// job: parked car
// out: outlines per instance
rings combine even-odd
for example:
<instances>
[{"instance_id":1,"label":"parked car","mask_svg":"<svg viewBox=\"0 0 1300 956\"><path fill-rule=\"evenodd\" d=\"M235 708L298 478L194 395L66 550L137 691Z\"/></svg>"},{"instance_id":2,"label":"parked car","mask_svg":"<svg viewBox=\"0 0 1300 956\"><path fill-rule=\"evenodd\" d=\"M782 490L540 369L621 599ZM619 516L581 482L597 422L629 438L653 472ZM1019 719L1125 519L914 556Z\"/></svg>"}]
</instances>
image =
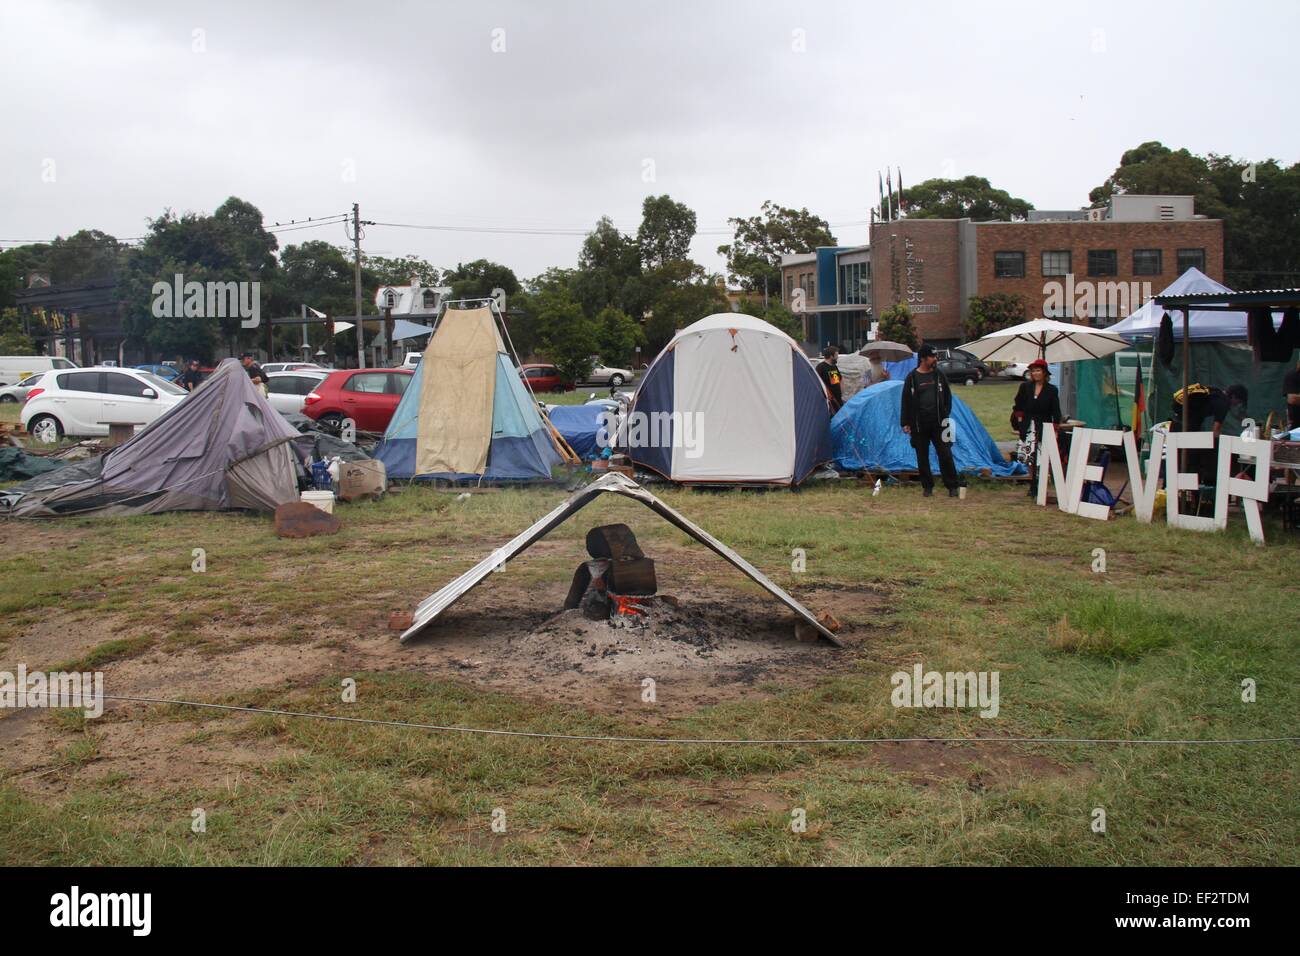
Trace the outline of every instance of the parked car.
<instances>
[{"instance_id":1,"label":"parked car","mask_svg":"<svg viewBox=\"0 0 1300 956\"><path fill-rule=\"evenodd\" d=\"M295 371L305 369L313 369L328 372L329 370L315 363L307 362L269 362L267 363L261 363L261 367L269 374L277 372L290 371Z\"/></svg>"},{"instance_id":2,"label":"parked car","mask_svg":"<svg viewBox=\"0 0 1300 956\"><path fill-rule=\"evenodd\" d=\"M310 418L339 427L345 419L351 419L358 430L380 432L386 429L406 388L409 384L413 373L404 369L365 368L331 371L315 388L305 395L301 411Z\"/></svg>"},{"instance_id":3,"label":"parked car","mask_svg":"<svg viewBox=\"0 0 1300 956\"><path fill-rule=\"evenodd\" d=\"M969 353L958 350L940 350L936 352L938 359L938 366L944 373L950 381L972 385L978 383L984 375L988 367Z\"/></svg>"},{"instance_id":4,"label":"parked car","mask_svg":"<svg viewBox=\"0 0 1300 956\"><path fill-rule=\"evenodd\" d=\"M1028 363L1018 362L1008 363L1001 370L1000 375L1005 378L1028 380Z\"/></svg>"},{"instance_id":5,"label":"parked car","mask_svg":"<svg viewBox=\"0 0 1300 956\"><path fill-rule=\"evenodd\" d=\"M605 384L616 387L620 386L636 377L632 371L625 369L605 366L603 363L597 362L584 382L591 384Z\"/></svg>"},{"instance_id":6,"label":"parked car","mask_svg":"<svg viewBox=\"0 0 1300 956\"><path fill-rule=\"evenodd\" d=\"M306 396L314 391L331 373L327 370L306 367L288 371L267 372L269 393L268 400L277 411L286 414L296 413L302 410Z\"/></svg>"},{"instance_id":7,"label":"parked car","mask_svg":"<svg viewBox=\"0 0 1300 956\"><path fill-rule=\"evenodd\" d=\"M39 385L31 389L21 415L22 426L38 441L52 443L65 436L91 437L109 435L109 422L128 422L147 425L184 399L189 393L151 373L129 368L93 367L47 373Z\"/></svg>"},{"instance_id":8,"label":"parked car","mask_svg":"<svg viewBox=\"0 0 1300 956\"><path fill-rule=\"evenodd\" d=\"M78 366L68 359L57 356L0 356L0 387L15 384L35 373L61 369L77 368Z\"/></svg>"},{"instance_id":9,"label":"parked car","mask_svg":"<svg viewBox=\"0 0 1300 956\"><path fill-rule=\"evenodd\" d=\"M48 373L41 372L27 377L15 384L0 389L0 403L16 403L25 401L31 389L38 385L43 376Z\"/></svg>"},{"instance_id":10,"label":"parked car","mask_svg":"<svg viewBox=\"0 0 1300 956\"><path fill-rule=\"evenodd\" d=\"M133 366L134 369L149 372L169 382L175 381L181 374L180 370L171 365L161 364L145 364Z\"/></svg>"},{"instance_id":11,"label":"parked car","mask_svg":"<svg viewBox=\"0 0 1300 956\"><path fill-rule=\"evenodd\" d=\"M520 373L525 385L534 393L543 392L561 392L574 390L574 382L565 380L554 365L544 364L525 364L520 368Z\"/></svg>"}]
</instances>

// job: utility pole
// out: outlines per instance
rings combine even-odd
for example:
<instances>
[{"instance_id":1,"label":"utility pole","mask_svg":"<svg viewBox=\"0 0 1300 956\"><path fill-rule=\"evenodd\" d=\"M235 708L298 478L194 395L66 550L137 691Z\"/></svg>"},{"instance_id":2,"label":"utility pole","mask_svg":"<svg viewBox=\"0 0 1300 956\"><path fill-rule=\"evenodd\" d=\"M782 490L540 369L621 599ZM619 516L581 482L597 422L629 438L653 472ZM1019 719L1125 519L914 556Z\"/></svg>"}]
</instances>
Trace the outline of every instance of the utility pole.
<instances>
[{"instance_id":1,"label":"utility pole","mask_svg":"<svg viewBox=\"0 0 1300 956\"><path fill-rule=\"evenodd\" d=\"M353 203L353 230L355 275L354 279L355 309L355 323L354 328L357 339L357 350L358 368L365 368L364 353L364 332L362 318L361 255L360 250L360 233L359 204Z\"/></svg>"}]
</instances>

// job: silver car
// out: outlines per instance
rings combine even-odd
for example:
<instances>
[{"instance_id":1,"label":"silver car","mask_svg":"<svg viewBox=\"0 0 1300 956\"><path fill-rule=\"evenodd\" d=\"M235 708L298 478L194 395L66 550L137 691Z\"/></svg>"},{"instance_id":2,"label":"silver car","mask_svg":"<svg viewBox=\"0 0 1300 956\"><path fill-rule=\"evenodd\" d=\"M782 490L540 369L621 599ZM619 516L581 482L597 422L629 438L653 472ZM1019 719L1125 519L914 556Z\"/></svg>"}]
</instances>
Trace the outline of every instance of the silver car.
<instances>
[{"instance_id":1,"label":"silver car","mask_svg":"<svg viewBox=\"0 0 1300 956\"><path fill-rule=\"evenodd\" d=\"M43 375L48 374L43 372L31 375L17 383L0 389L0 403L20 403L25 401L30 390L38 385Z\"/></svg>"},{"instance_id":2,"label":"silver car","mask_svg":"<svg viewBox=\"0 0 1300 956\"><path fill-rule=\"evenodd\" d=\"M591 372L585 380L586 383L595 384L604 384L618 387L631 380L635 377L634 373L627 369L610 367L598 362L593 367Z\"/></svg>"},{"instance_id":3,"label":"silver car","mask_svg":"<svg viewBox=\"0 0 1300 956\"><path fill-rule=\"evenodd\" d=\"M301 412L306 395L312 391L331 373L326 369L302 367L291 371L268 372L268 400L275 409L283 414Z\"/></svg>"}]
</instances>

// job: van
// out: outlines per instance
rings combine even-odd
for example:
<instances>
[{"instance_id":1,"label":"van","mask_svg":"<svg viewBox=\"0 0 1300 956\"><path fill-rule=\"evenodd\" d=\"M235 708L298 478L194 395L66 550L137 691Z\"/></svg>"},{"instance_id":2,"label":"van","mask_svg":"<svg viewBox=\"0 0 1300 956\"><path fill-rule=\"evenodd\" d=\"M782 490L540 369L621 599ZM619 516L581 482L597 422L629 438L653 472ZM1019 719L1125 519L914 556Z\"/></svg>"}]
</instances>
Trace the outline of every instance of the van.
<instances>
[{"instance_id":1,"label":"van","mask_svg":"<svg viewBox=\"0 0 1300 956\"><path fill-rule=\"evenodd\" d=\"M40 372L55 370L77 368L76 364L66 358L55 356L0 356L0 387L14 384L31 375Z\"/></svg>"}]
</instances>

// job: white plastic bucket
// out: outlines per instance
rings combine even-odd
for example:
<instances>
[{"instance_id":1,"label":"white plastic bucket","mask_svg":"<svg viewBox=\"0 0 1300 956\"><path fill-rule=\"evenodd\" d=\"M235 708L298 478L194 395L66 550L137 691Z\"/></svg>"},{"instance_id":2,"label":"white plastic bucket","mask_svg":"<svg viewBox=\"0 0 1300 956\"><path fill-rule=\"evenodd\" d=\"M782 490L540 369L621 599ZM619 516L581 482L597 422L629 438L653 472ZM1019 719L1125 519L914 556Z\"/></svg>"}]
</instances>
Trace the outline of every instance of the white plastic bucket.
<instances>
[{"instance_id":1,"label":"white plastic bucket","mask_svg":"<svg viewBox=\"0 0 1300 956\"><path fill-rule=\"evenodd\" d=\"M333 491L315 490L307 490L301 492L300 497L301 501L311 504L324 512L332 514L335 498Z\"/></svg>"}]
</instances>

